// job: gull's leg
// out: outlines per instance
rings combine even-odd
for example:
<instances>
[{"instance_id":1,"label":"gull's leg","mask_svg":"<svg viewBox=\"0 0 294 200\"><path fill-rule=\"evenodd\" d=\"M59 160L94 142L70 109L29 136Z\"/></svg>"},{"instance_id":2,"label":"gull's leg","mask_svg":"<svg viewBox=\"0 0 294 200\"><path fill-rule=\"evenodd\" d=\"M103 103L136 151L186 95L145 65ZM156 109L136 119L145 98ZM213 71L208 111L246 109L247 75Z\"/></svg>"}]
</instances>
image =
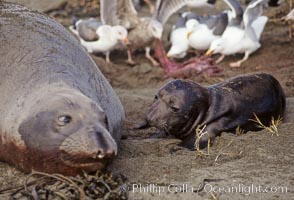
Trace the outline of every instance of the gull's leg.
<instances>
[{"instance_id":1,"label":"gull's leg","mask_svg":"<svg viewBox=\"0 0 294 200\"><path fill-rule=\"evenodd\" d=\"M216 64L220 63L225 57L225 55L222 55L217 59Z\"/></svg>"},{"instance_id":2,"label":"gull's leg","mask_svg":"<svg viewBox=\"0 0 294 200\"><path fill-rule=\"evenodd\" d=\"M290 22L288 30L289 34L289 39L292 39L293 38L292 31L292 26L291 22Z\"/></svg>"},{"instance_id":3,"label":"gull's leg","mask_svg":"<svg viewBox=\"0 0 294 200\"><path fill-rule=\"evenodd\" d=\"M154 13L155 9L153 5L150 0L144 0L144 1L149 7L151 15L152 14Z\"/></svg>"},{"instance_id":4,"label":"gull's leg","mask_svg":"<svg viewBox=\"0 0 294 200\"><path fill-rule=\"evenodd\" d=\"M192 7L188 6L187 10L188 12L192 12Z\"/></svg>"},{"instance_id":5,"label":"gull's leg","mask_svg":"<svg viewBox=\"0 0 294 200\"><path fill-rule=\"evenodd\" d=\"M107 51L106 54L106 63L110 64L111 63L110 58L110 51Z\"/></svg>"},{"instance_id":6,"label":"gull's leg","mask_svg":"<svg viewBox=\"0 0 294 200\"><path fill-rule=\"evenodd\" d=\"M146 58L152 62L153 66L158 66L159 64L150 54L151 47L150 49L150 47L146 47L145 50L145 54Z\"/></svg>"},{"instance_id":7,"label":"gull's leg","mask_svg":"<svg viewBox=\"0 0 294 200\"><path fill-rule=\"evenodd\" d=\"M80 0L80 6L85 6L86 4L86 0L82 0L81 2Z\"/></svg>"},{"instance_id":8,"label":"gull's leg","mask_svg":"<svg viewBox=\"0 0 294 200\"><path fill-rule=\"evenodd\" d=\"M250 52L245 52L245 54L243 58L243 59L240 60L236 62L232 63L230 63L230 67L240 67L243 62L247 60L250 54Z\"/></svg>"},{"instance_id":9,"label":"gull's leg","mask_svg":"<svg viewBox=\"0 0 294 200\"><path fill-rule=\"evenodd\" d=\"M292 39L293 38L292 31L292 24L290 19L288 31L289 31L289 39ZM292 10L293 4L292 0L290 0L289 2L290 12Z\"/></svg>"},{"instance_id":10,"label":"gull's leg","mask_svg":"<svg viewBox=\"0 0 294 200\"><path fill-rule=\"evenodd\" d=\"M130 48L128 48L127 52L128 56L127 63L131 65L135 65L136 63L132 58L132 52Z\"/></svg>"}]
</instances>

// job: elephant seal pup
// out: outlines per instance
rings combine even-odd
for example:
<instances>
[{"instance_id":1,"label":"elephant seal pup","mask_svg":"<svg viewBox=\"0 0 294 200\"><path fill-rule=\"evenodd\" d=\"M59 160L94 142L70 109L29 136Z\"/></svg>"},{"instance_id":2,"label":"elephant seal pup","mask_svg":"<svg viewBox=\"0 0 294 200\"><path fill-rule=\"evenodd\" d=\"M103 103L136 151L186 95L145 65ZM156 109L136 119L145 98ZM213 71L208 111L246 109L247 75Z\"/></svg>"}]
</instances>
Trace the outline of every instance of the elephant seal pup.
<instances>
[{"instance_id":1,"label":"elephant seal pup","mask_svg":"<svg viewBox=\"0 0 294 200\"><path fill-rule=\"evenodd\" d=\"M124 111L120 101L110 85L90 57L71 34L61 25L49 17L15 4L0 2L0 28L1 32L0 49L1 60L0 71L0 160L7 162L26 172L34 170L52 173L61 173L67 175L74 175L84 170L89 172L104 168L117 152L117 142L120 138L124 117Z\"/></svg>"},{"instance_id":2,"label":"elephant seal pup","mask_svg":"<svg viewBox=\"0 0 294 200\"><path fill-rule=\"evenodd\" d=\"M255 119L254 112L265 125L268 125L273 116L276 119L283 116L285 108L285 95L279 83L273 76L263 73L246 75L239 76L218 84L212 85L208 87L204 87L192 81L180 80L174 80L168 83L159 90L152 105L147 112L146 118L146 122L141 125L141 128L152 126L157 128L162 131L183 140L183 145L191 149L194 148L196 133L195 131L198 126L205 127L203 133L207 131L208 135L207 134L200 138L200 148L206 147L209 137L212 144L216 136L218 136L223 132L235 132L237 128L242 128L244 132L251 131L255 131L259 130L256 123L249 119Z\"/></svg>"}]
</instances>

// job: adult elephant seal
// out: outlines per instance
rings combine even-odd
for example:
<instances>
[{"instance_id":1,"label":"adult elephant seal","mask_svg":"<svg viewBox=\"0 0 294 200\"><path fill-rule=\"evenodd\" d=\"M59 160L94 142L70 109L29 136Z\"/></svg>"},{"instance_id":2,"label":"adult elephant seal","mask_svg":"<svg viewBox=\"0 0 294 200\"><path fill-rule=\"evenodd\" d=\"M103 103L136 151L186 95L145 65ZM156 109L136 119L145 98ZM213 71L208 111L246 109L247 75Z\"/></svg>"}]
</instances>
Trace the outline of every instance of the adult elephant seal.
<instances>
[{"instance_id":1,"label":"adult elephant seal","mask_svg":"<svg viewBox=\"0 0 294 200\"><path fill-rule=\"evenodd\" d=\"M249 119L255 119L254 114L266 125L268 126L273 116L276 119L283 116L285 108L285 95L279 83L275 78L268 74L262 73L256 74L239 76L228 80L224 82L207 87L204 87L192 81L178 80L174 80L168 83L158 91L153 104L147 112L146 118L146 122L142 124L139 128L146 128L150 126L155 127L164 132L183 140L183 145L189 148L194 148L196 133L195 131L197 127L206 127L203 131L209 133L200 138L200 148L206 147L209 137L211 142L223 132L236 132L236 129L247 131L255 131L260 130L255 122Z\"/></svg>"},{"instance_id":2,"label":"adult elephant seal","mask_svg":"<svg viewBox=\"0 0 294 200\"><path fill-rule=\"evenodd\" d=\"M62 173L66 175L75 175L83 170L92 171L104 168L117 152L117 142L120 138L124 117L124 111L120 101L110 85L90 57L79 44L77 40L62 26L49 17L18 5L7 3L0 3L0 54L1 58L0 71L0 117L0 160L7 162L26 172L33 170L55 173Z\"/></svg>"}]
</instances>

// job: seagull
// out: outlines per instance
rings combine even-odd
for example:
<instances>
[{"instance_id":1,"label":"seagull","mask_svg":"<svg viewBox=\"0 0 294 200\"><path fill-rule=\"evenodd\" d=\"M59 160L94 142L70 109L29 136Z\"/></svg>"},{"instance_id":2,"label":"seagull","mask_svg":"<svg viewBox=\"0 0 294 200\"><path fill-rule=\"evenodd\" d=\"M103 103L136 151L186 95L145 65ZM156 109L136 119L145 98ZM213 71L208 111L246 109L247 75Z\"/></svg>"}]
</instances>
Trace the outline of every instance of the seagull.
<instances>
[{"instance_id":1,"label":"seagull","mask_svg":"<svg viewBox=\"0 0 294 200\"><path fill-rule=\"evenodd\" d=\"M163 27L166 22L171 15L175 12L183 7L188 3L194 0L157 0L154 13L152 17L148 18L140 18L137 13L134 7L132 0L100 0L101 10L101 19L104 24L115 25L121 25L125 27L129 32L128 36L130 44L128 50L128 58L127 62L131 64L135 64L132 58L132 51L135 50L145 48L145 55L148 60L155 66L159 65L157 61L150 55L151 46L155 38L156 39L161 39L163 31Z\"/></svg>"},{"instance_id":2,"label":"seagull","mask_svg":"<svg viewBox=\"0 0 294 200\"><path fill-rule=\"evenodd\" d=\"M121 40L124 44L128 44L128 37L127 39L128 34L127 30L122 26L113 26L105 25L93 18L89 18L91 19L78 20L69 27L69 30L77 36L80 41L81 45L90 53L102 52L106 54L106 62L111 64L110 57L110 52Z\"/></svg>"},{"instance_id":3,"label":"seagull","mask_svg":"<svg viewBox=\"0 0 294 200\"><path fill-rule=\"evenodd\" d=\"M221 37L221 36L225 30L228 24L228 12L224 12L217 15L201 16L197 19L191 19L186 22L187 34L188 42L190 46L194 49L199 50L207 50L210 46L212 41L213 41ZM240 9L242 9L241 6Z\"/></svg>"},{"instance_id":4,"label":"seagull","mask_svg":"<svg viewBox=\"0 0 294 200\"><path fill-rule=\"evenodd\" d=\"M187 34L188 32L186 26L186 22L190 19L199 18L199 16L193 13L189 12L184 12L186 13L181 13L175 24L174 26L173 24L172 30L169 36L169 40L171 43L172 44L167 54L167 57L178 58L184 58L186 55L189 48L189 42L188 44Z\"/></svg>"},{"instance_id":5,"label":"seagull","mask_svg":"<svg viewBox=\"0 0 294 200\"><path fill-rule=\"evenodd\" d=\"M267 4L268 0L254 0L250 2L245 11L243 15L240 11L236 10L234 6L237 2L234 0L223 0L228 4L232 10L234 14L234 16L224 32L220 38L212 42L210 47L206 54L208 56L212 54L219 53L222 55L217 61L218 64L226 55L230 55L238 53L245 53L244 58L236 62L230 64L231 67L240 67L242 63L248 59L249 55L259 49L261 45L259 41L261 35L268 20L268 17L262 15L263 10L263 6ZM243 19L239 17L242 15Z\"/></svg>"},{"instance_id":6,"label":"seagull","mask_svg":"<svg viewBox=\"0 0 294 200\"><path fill-rule=\"evenodd\" d=\"M169 57L181 58L185 56L189 46L197 50L206 50L209 48L212 41L220 37L226 28L228 24L229 16L231 19L233 14L229 11L225 11L217 15L201 16L194 13L188 12L182 14L177 23L180 26L175 26L171 34L171 41L172 45L167 55ZM241 7L238 3L234 4L234 5L238 11L243 12Z\"/></svg>"},{"instance_id":7,"label":"seagull","mask_svg":"<svg viewBox=\"0 0 294 200\"><path fill-rule=\"evenodd\" d=\"M170 36L170 41L172 45L170 49L167 54L167 57L182 58L186 56L186 53L189 47L200 50L206 50L209 48L211 41L208 45L206 40L212 40L211 37L214 39L215 38L215 34L220 35L225 29L228 20L226 14L221 14L218 16L201 16L191 12L186 12L181 14L175 25L173 27ZM196 8L212 7L215 4L216 0L194 0L186 5ZM205 47L202 46L205 45Z\"/></svg>"}]
</instances>

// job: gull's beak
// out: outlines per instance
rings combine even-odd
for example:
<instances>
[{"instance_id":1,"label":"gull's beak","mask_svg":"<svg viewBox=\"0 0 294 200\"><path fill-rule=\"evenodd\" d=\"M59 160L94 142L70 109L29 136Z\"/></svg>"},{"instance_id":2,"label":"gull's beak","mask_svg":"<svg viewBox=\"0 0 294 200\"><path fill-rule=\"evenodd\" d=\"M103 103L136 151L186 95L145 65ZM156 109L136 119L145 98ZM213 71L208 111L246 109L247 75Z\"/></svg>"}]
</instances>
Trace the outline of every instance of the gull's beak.
<instances>
[{"instance_id":1,"label":"gull's beak","mask_svg":"<svg viewBox=\"0 0 294 200\"><path fill-rule=\"evenodd\" d=\"M127 37L123 39L122 38L122 42L126 45L130 44L129 43L129 41Z\"/></svg>"},{"instance_id":2,"label":"gull's beak","mask_svg":"<svg viewBox=\"0 0 294 200\"><path fill-rule=\"evenodd\" d=\"M169 59L171 56L168 52L166 55Z\"/></svg>"},{"instance_id":3,"label":"gull's beak","mask_svg":"<svg viewBox=\"0 0 294 200\"><path fill-rule=\"evenodd\" d=\"M189 39L189 38L192 33L193 32L188 32L187 35L187 39Z\"/></svg>"},{"instance_id":4,"label":"gull's beak","mask_svg":"<svg viewBox=\"0 0 294 200\"><path fill-rule=\"evenodd\" d=\"M210 49L208 49L205 54L205 56L211 56L212 55L214 51Z\"/></svg>"}]
</instances>

